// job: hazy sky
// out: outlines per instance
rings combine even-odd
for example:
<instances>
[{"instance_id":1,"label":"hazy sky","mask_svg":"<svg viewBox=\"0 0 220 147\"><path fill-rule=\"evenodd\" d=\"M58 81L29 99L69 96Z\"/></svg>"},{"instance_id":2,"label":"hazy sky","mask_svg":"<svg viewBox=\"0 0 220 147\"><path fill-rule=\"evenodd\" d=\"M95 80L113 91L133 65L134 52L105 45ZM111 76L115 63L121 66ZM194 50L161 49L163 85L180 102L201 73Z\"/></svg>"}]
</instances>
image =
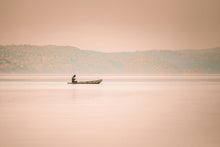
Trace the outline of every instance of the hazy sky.
<instances>
[{"instance_id":1,"label":"hazy sky","mask_svg":"<svg viewBox=\"0 0 220 147\"><path fill-rule=\"evenodd\" d=\"M82 49L105 51L130 51L156 49L189 49L206 48L220 46L220 0L0 0L0 44L25 44L46 45L50 44L59 45L69 45L78 47Z\"/></svg>"}]
</instances>

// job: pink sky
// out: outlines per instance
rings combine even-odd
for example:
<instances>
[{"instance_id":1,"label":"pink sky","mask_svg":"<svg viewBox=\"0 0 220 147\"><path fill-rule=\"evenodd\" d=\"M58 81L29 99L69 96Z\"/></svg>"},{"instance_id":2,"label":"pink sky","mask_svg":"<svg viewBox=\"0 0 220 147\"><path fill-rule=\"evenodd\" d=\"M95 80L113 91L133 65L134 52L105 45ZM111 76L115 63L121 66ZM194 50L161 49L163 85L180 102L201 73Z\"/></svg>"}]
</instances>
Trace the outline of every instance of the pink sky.
<instances>
[{"instance_id":1,"label":"pink sky","mask_svg":"<svg viewBox=\"0 0 220 147\"><path fill-rule=\"evenodd\" d=\"M0 0L0 33L1 35L0 44L23 44L46 45L50 44L59 45L66 45L75 46L83 49L109 52L120 51L129 51L159 49L190 49L207 48L220 46L220 0Z\"/></svg>"}]
</instances>

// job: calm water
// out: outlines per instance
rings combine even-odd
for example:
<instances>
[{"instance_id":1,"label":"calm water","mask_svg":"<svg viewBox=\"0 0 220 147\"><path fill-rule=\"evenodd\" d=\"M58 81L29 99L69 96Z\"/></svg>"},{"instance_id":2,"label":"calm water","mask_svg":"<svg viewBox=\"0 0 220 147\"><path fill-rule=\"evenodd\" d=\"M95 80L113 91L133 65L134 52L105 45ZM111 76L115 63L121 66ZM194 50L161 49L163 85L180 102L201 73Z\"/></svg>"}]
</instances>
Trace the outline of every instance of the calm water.
<instances>
[{"instance_id":1,"label":"calm water","mask_svg":"<svg viewBox=\"0 0 220 147\"><path fill-rule=\"evenodd\" d=\"M103 84L97 85L70 85L66 84L71 75L0 75L0 146L3 147L94 147L193 147L220 147L220 75L204 75L178 76L174 75L166 76L130 76L126 75L122 76L82 76L77 78L81 80L104 78Z\"/></svg>"}]
</instances>

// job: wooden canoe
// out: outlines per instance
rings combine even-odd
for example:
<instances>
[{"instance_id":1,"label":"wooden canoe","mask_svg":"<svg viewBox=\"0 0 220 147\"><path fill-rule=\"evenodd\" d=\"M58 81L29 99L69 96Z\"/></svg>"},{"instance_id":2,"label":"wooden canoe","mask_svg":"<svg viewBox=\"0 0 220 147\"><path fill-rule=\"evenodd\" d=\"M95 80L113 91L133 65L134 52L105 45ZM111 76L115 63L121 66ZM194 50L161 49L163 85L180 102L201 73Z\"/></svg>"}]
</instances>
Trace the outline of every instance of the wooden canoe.
<instances>
[{"instance_id":1,"label":"wooden canoe","mask_svg":"<svg viewBox=\"0 0 220 147\"><path fill-rule=\"evenodd\" d=\"M98 79L100 80L87 81L80 81L75 83L69 82L67 83L70 84L100 84L102 81L102 79Z\"/></svg>"}]
</instances>

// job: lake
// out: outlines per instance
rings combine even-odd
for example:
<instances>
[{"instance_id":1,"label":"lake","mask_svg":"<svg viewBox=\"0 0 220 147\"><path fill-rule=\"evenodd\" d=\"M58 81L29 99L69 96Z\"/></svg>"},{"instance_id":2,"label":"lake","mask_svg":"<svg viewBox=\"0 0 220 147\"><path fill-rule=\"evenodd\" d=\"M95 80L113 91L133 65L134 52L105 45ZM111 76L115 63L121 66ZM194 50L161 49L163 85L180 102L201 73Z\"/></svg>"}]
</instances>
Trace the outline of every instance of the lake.
<instances>
[{"instance_id":1,"label":"lake","mask_svg":"<svg viewBox=\"0 0 220 147\"><path fill-rule=\"evenodd\" d=\"M71 80L71 75L0 75L0 146L5 147L74 147L168 147L220 147L220 75L82 75L77 77L78 80L90 80L102 78L103 82L98 85L71 85L66 83Z\"/></svg>"}]
</instances>

